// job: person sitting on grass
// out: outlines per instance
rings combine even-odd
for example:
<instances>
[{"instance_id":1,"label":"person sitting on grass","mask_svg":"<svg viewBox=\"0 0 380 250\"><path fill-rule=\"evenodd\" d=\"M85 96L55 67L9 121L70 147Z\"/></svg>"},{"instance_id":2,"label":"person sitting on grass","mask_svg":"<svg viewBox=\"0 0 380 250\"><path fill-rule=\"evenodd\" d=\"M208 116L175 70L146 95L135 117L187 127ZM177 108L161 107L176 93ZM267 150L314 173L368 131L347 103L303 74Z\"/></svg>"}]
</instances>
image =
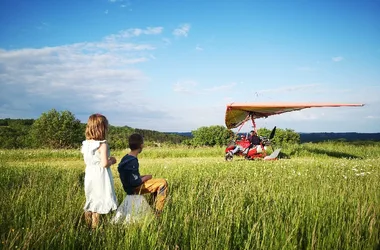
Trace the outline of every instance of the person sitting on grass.
<instances>
[{"instance_id":1,"label":"person sitting on grass","mask_svg":"<svg viewBox=\"0 0 380 250\"><path fill-rule=\"evenodd\" d=\"M145 175L141 176L139 172L139 162L137 157L142 151L144 146L143 137L139 134L132 134L129 138L129 143L130 153L125 155L119 163L118 170L123 187L127 195L152 193L155 200L155 212L158 216L162 212L167 194L168 190L168 184L166 180L161 178L152 179L152 175Z\"/></svg>"}]
</instances>

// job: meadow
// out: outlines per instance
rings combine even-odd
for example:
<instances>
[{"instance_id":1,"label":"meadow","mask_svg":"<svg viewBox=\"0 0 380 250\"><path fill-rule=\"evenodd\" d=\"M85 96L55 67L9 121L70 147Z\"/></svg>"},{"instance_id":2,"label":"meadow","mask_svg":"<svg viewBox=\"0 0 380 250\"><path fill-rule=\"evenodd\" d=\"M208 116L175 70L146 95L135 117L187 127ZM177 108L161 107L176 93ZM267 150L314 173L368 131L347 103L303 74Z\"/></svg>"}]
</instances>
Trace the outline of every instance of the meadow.
<instances>
[{"instance_id":1,"label":"meadow","mask_svg":"<svg viewBox=\"0 0 380 250\"><path fill-rule=\"evenodd\" d=\"M380 143L323 143L318 144L304 144L285 147L282 159L270 162L252 161L236 158L231 162L225 162L222 148L189 148L181 147L159 148L145 148L140 158L141 173L166 178L169 183L170 198L161 217L131 225L110 225L109 220L114 214L104 217L102 228L91 230L86 227L82 217L85 198L83 188L84 164L79 150L0 150L0 227L1 249L380 249ZM123 201L124 195L115 164L112 168L119 203ZM127 151L111 151L119 161Z\"/></svg>"}]
</instances>

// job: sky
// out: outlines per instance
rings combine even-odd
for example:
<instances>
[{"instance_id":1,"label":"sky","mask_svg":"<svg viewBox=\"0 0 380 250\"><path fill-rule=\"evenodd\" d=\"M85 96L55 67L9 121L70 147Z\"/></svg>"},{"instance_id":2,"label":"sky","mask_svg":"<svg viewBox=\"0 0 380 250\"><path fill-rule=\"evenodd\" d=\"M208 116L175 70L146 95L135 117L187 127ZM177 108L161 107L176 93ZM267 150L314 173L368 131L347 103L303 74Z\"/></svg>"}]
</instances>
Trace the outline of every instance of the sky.
<instances>
[{"instance_id":1,"label":"sky","mask_svg":"<svg viewBox=\"0 0 380 250\"><path fill-rule=\"evenodd\" d=\"M191 131L203 126L224 125L226 105L233 102L308 102L363 103L365 107L323 108L309 109L256 120L258 127L290 128L298 132L380 132L380 14L380 0L267 0L64 0L0 0L0 118L38 118L41 114L54 108L59 111L68 110L84 123L92 113L103 113L112 125L156 130L164 132L182 132ZM242 131L249 131L252 125L246 124Z\"/></svg>"}]
</instances>

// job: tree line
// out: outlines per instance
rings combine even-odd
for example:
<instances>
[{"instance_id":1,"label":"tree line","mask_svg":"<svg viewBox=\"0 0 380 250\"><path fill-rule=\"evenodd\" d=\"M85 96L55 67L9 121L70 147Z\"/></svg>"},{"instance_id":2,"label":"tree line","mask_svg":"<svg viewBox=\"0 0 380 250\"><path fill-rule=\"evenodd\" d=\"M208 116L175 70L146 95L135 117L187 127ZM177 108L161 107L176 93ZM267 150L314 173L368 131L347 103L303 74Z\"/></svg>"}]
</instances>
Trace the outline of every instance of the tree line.
<instances>
[{"instance_id":1,"label":"tree line","mask_svg":"<svg viewBox=\"0 0 380 250\"><path fill-rule=\"evenodd\" d=\"M0 148L6 149L29 148L47 148L56 149L79 148L85 137L84 135L86 124L82 123L69 111L58 111L53 109L44 113L37 119L0 119ZM235 134L223 126L217 126L201 127L193 131L191 137L172 133L164 133L152 130L148 130L133 128L126 126L114 126L110 125L107 139L112 149L124 149L128 147L128 142L127 138L133 133L138 133L143 136L146 144L151 146L155 145L158 146L172 144L181 144L194 147L203 146L225 146L234 138ZM277 129L275 137L273 141L277 144L290 143L299 143L300 139L299 134L289 129L285 130ZM257 132L262 136L269 136L270 130L263 128Z\"/></svg>"},{"instance_id":2,"label":"tree line","mask_svg":"<svg viewBox=\"0 0 380 250\"><path fill-rule=\"evenodd\" d=\"M192 131L193 138L181 142L186 145L193 146L224 146L233 140L239 139L244 133L241 133L237 135L232 131L227 129L223 126L216 125L218 126L201 127L196 130ZM296 144L300 143L300 135L293 130L289 129L281 129L277 128L274 138L271 140L273 144L279 145L290 144ZM265 128L261 128L257 131L259 136L265 137L269 138L271 130Z\"/></svg>"},{"instance_id":3,"label":"tree line","mask_svg":"<svg viewBox=\"0 0 380 250\"><path fill-rule=\"evenodd\" d=\"M0 148L8 149L27 148L47 148L56 149L79 148L83 140L85 140L85 132L86 124L77 119L74 114L66 110L60 112L54 109L44 113L37 119L0 119ZM128 136L134 133L140 133L144 138L147 145L159 145L162 143L177 144L188 138L182 135L162 133L157 131L140 129L136 129L126 126L122 127L110 125L107 139L111 148L118 149L124 149L128 147Z\"/></svg>"}]
</instances>

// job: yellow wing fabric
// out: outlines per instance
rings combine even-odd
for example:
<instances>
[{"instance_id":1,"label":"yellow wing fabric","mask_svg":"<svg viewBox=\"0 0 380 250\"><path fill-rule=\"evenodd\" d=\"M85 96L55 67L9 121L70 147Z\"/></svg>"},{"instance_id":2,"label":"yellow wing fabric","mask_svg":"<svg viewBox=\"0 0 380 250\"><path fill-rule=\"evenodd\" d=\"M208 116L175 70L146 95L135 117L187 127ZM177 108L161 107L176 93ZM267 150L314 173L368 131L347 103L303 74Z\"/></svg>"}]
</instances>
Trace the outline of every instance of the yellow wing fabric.
<instances>
[{"instance_id":1,"label":"yellow wing fabric","mask_svg":"<svg viewBox=\"0 0 380 250\"><path fill-rule=\"evenodd\" d=\"M337 107L352 106L350 107L364 106L364 104L344 104L322 103L232 103L227 106L225 118L225 122L228 129L236 128L240 125L246 120L247 116L251 116L251 118L256 119L270 116L288 112L300 110L308 108L321 107Z\"/></svg>"}]
</instances>

